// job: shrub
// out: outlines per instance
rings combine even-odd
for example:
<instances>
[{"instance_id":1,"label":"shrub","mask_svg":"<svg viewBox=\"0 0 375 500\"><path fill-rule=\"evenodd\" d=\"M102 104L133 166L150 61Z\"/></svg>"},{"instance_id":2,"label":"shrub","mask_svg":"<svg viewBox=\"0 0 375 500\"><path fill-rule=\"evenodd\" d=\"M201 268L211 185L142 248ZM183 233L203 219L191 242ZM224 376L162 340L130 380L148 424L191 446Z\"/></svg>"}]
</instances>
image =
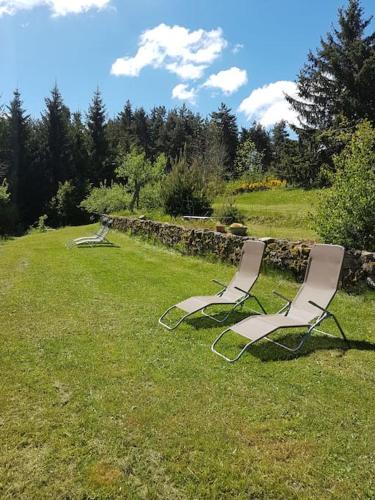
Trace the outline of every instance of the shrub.
<instances>
[{"instance_id":1,"label":"shrub","mask_svg":"<svg viewBox=\"0 0 375 500\"><path fill-rule=\"evenodd\" d=\"M228 200L215 211L215 215L221 223L229 225L233 223L245 223L245 216L243 212L236 206L232 200Z\"/></svg>"},{"instance_id":2,"label":"shrub","mask_svg":"<svg viewBox=\"0 0 375 500\"><path fill-rule=\"evenodd\" d=\"M97 214L110 213L128 209L129 207L131 196L122 185L113 183L111 186L102 185L97 188L93 188L88 196L81 202L80 206L86 210L89 214Z\"/></svg>"},{"instance_id":3,"label":"shrub","mask_svg":"<svg viewBox=\"0 0 375 500\"><path fill-rule=\"evenodd\" d=\"M351 141L339 155L334 158L336 173L332 178L332 187L324 191L321 196L317 214L315 218L316 229L325 242L341 244L347 247L354 247L375 250L375 130L368 121L364 121L358 127Z\"/></svg>"},{"instance_id":4,"label":"shrub","mask_svg":"<svg viewBox=\"0 0 375 500\"><path fill-rule=\"evenodd\" d=\"M0 185L0 236L4 236L13 232L14 232L17 218L16 214L16 210L10 199L10 194L8 190L8 184L5 179Z\"/></svg>"},{"instance_id":5,"label":"shrub","mask_svg":"<svg viewBox=\"0 0 375 500\"><path fill-rule=\"evenodd\" d=\"M278 179L269 179L263 181L253 182L247 183L249 182L242 182L240 185L236 184L233 190L233 194L237 194L258 191L262 191L286 186L286 182Z\"/></svg>"},{"instance_id":6,"label":"shrub","mask_svg":"<svg viewBox=\"0 0 375 500\"><path fill-rule=\"evenodd\" d=\"M85 222L85 215L83 210L79 204L81 197L77 188L71 181L66 181L63 183L59 183L58 191L52 199L50 203L50 218L52 225L58 225L56 226L71 224L80 224Z\"/></svg>"},{"instance_id":7,"label":"shrub","mask_svg":"<svg viewBox=\"0 0 375 500\"><path fill-rule=\"evenodd\" d=\"M180 159L173 167L170 173L165 179L162 189L162 196L163 206L166 213L173 216L186 215L194 215L201 216L210 215L212 212L211 204L209 198L207 184L205 183L201 172L197 165L189 167L184 159Z\"/></svg>"},{"instance_id":8,"label":"shrub","mask_svg":"<svg viewBox=\"0 0 375 500\"><path fill-rule=\"evenodd\" d=\"M149 183L144 186L141 190L140 195L139 205L141 209L145 209L150 210L158 209L162 207L161 191L162 187L161 182L152 182L154 183Z\"/></svg>"}]
</instances>

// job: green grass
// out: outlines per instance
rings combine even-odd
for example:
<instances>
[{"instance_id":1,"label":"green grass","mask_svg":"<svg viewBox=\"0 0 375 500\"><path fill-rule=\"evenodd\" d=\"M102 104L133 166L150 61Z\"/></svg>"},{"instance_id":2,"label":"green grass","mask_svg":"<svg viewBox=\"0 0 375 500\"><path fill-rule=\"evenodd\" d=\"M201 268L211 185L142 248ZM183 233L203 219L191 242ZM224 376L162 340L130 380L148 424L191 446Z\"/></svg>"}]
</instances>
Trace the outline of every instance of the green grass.
<instances>
[{"instance_id":1,"label":"green grass","mask_svg":"<svg viewBox=\"0 0 375 500\"><path fill-rule=\"evenodd\" d=\"M263 191L241 194L233 197L235 203L244 213L248 220L249 233L257 237L267 236L280 238L293 239L304 239L319 240L311 225L311 215L314 211L319 190L314 190L306 191L301 189L279 188L267 191ZM214 206L217 207L223 202L223 198L217 200Z\"/></svg>"},{"instance_id":2,"label":"green grass","mask_svg":"<svg viewBox=\"0 0 375 500\"><path fill-rule=\"evenodd\" d=\"M210 352L210 344L222 329L205 318L198 318L171 333L158 326L157 319L166 307L187 296L217 291L210 278L229 279L234 269L229 266L188 257L112 232L110 237L119 247L66 250L64 243L93 229L86 227L53 231L12 240L0 245L0 444L0 498L6 498L296 498L375 498L375 420L374 405L375 383L375 323L374 292L354 297L340 292L332 305L353 344L351 350L343 351L341 341L315 336L298 357L291 357L270 344L259 345L232 366ZM272 288L292 297L299 286L278 273L270 272L261 275L255 291L271 312L282 305L271 293ZM233 348L231 340L222 347Z\"/></svg>"},{"instance_id":3,"label":"green grass","mask_svg":"<svg viewBox=\"0 0 375 500\"><path fill-rule=\"evenodd\" d=\"M316 241L320 240L312 227L311 215L314 211L319 190L305 191L301 189L280 188L271 190L242 194L230 197L246 216L249 236L283 238L293 240L306 239ZM143 214L155 220L181 225L185 227L214 229L215 225L214 220L206 221L186 221L180 217L174 218L157 210L145 211L140 210L135 215ZM214 201L213 208L218 209L226 198L221 196ZM121 211L114 215L134 215L127 211Z\"/></svg>"}]
</instances>

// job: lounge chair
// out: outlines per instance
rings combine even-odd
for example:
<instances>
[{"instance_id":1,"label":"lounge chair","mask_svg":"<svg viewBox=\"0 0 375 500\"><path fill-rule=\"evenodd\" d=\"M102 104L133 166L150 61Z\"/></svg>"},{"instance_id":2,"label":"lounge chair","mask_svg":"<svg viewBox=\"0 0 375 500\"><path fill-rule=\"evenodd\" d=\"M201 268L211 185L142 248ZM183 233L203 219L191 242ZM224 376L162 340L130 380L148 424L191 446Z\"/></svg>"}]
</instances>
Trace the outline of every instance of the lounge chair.
<instances>
[{"instance_id":1,"label":"lounge chair","mask_svg":"<svg viewBox=\"0 0 375 500\"><path fill-rule=\"evenodd\" d=\"M100 227L99 228L95 235L91 236L77 238L68 242L67 246L70 248L76 246L94 246L99 244L103 244L112 245L107 239L106 237L110 229L112 222L113 221L107 218L102 218Z\"/></svg>"},{"instance_id":2,"label":"lounge chair","mask_svg":"<svg viewBox=\"0 0 375 500\"><path fill-rule=\"evenodd\" d=\"M252 298L257 302L263 313L266 313L262 305L255 295L251 294L250 291L258 278L265 246L264 242L253 240L246 240L243 246L241 258L238 270L230 283L226 285L214 279L215 280L211 280L223 288L215 296L204 296L192 297L168 308L165 312L159 319L159 323L168 329L173 330L179 326L186 318L200 311L206 316L220 323L226 320L230 314L247 300ZM205 309L212 305L233 306L221 319L208 314ZM172 309L179 309L187 313L174 324L169 325L163 321L168 314Z\"/></svg>"},{"instance_id":3,"label":"lounge chair","mask_svg":"<svg viewBox=\"0 0 375 500\"><path fill-rule=\"evenodd\" d=\"M296 296L292 301L275 292L279 297L287 301L286 305L276 314L253 317L247 318L232 326L221 333L211 346L212 351L230 362L237 361L249 347L260 340L265 339L291 352L295 352L299 350L314 330L324 334L321 330L317 330L318 325L328 318L332 318L335 322L343 339L347 342L347 339L335 315L327 310L337 291L344 255L344 248L337 245L316 244L311 250L304 282ZM215 349L216 345L228 331L233 331L249 340L236 357L231 359ZM307 330L296 347L289 347L268 337L274 331L287 328L303 328Z\"/></svg>"}]
</instances>

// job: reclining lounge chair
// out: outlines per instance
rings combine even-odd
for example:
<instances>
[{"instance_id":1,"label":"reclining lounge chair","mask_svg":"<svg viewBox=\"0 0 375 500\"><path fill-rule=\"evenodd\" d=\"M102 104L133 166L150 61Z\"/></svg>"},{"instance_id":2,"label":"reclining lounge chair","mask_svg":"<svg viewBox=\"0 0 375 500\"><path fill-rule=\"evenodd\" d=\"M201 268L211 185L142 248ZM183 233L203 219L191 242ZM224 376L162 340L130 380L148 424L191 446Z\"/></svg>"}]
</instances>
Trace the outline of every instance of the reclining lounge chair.
<instances>
[{"instance_id":1,"label":"reclining lounge chair","mask_svg":"<svg viewBox=\"0 0 375 500\"><path fill-rule=\"evenodd\" d=\"M91 236L77 238L69 242L67 246L70 248L76 246L93 246L99 244L104 244L111 245L111 242L108 241L106 237L110 229L112 222L109 218L102 218L100 227L99 228L95 235Z\"/></svg>"},{"instance_id":2,"label":"reclining lounge chair","mask_svg":"<svg viewBox=\"0 0 375 500\"><path fill-rule=\"evenodd\" d=\"M295 352L299 350L314 330L326 334L316 327L326 319L332 318L335 322L343 339L347 342L347 339L336 317L327 309L337 291L344 255L344 248L337 245L316 244L311 250L304 282L293 301L289 300L278 293L273 292L288 303L276 314L253 317L247 318L223 331L211 346L211 350L222 357L227 361L232 362L237 361L251 345L263 339L267 340L291 352ZM249 340L236 357L231 359L215 349L216 345L228 331L233 331ZM292 348L273 340L268 337L274 331L286 328L305 328L306 332L296 347Z\"/></svg>"},{"instance_id":3,"label":"reclining lounge chair","mask_svg":"<svg viewBox=\"0 0 375 500\"><path fill-rule=\"evenodd\" d=\"M265 247L264 241L246 240L243 246L241 258L238 270L230 283L226 285L216 280L211 280L223 288L215 296L204 296L192 297L168 308L165 312L159 319L159 323L168 329L173 330L179 326L186 318L200 311L206 316L220 323L226 320L230 314L247 300L253 298L257 303L264 314L265 312L264 308L256 296L250 293L259 275L260 268ZM205 311L206 308L213 305L233 306L220 320ZM187 313L173 325L169 325L163 321L170 311L177 308Z\"/></svg>"}]
</instances>

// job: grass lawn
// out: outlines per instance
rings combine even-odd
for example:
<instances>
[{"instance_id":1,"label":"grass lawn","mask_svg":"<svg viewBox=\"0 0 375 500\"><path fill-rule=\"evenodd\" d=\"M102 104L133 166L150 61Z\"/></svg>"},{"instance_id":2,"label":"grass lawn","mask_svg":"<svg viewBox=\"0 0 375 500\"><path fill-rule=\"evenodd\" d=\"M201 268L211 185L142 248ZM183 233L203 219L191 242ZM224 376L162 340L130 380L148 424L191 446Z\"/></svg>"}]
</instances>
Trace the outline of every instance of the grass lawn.
<instances>
[{"instance_id":1,"label":"grass lawn","mask_svg":"<svg viewBox=\"0 0 375 500\"><path fill-rule=\"evenodd\" d=\"M271 190L242 194L230 197L246 216L249 236L283 238L293 240L306 239L318 241L318 236L312 228L311 215L314 211L319 190L306 191L299 189L280 188ZM215 224L214 220L206 221L188 221L179 217L175 218L155 210L151 211L141 211L136 215L144 214L153 219L185 226L185 227L214 229ZM226 197L219 197L213 204L214 209L220 208ZM120 211L115 215L134 215L127 211Z\"/></svg>"},{"instance_id":2,"label":"grass lawn","mask_svg":"<svg viewBox=\"0 0 375 500\"><path fill-rule=\"evenodd\" d=\"M216 292L210 278L229 280L234 270L230 266L180 255L113 231L110 235L118 248L65 249L65 241L92 231L92 227L66 229L28 236L0 244L0 444L0 498L173 498L375 498L375 327L375 293L353 296L339 293L332 306L351 341L351 350L342 350L342 341L316 336L298 357L292 357L268 343L259 345L232 366L210 352L210 345L222 328L205 318L194 319L173 333L158 327L157 319L166 307L190 295ZM268 272L260 276L255 291L270 311L276 311L282 304L272 294L272 288L292 297L299 286L278 273ZM228 350L243 343L239 337L224 345Z\"/></svg>"}]
</instances>

